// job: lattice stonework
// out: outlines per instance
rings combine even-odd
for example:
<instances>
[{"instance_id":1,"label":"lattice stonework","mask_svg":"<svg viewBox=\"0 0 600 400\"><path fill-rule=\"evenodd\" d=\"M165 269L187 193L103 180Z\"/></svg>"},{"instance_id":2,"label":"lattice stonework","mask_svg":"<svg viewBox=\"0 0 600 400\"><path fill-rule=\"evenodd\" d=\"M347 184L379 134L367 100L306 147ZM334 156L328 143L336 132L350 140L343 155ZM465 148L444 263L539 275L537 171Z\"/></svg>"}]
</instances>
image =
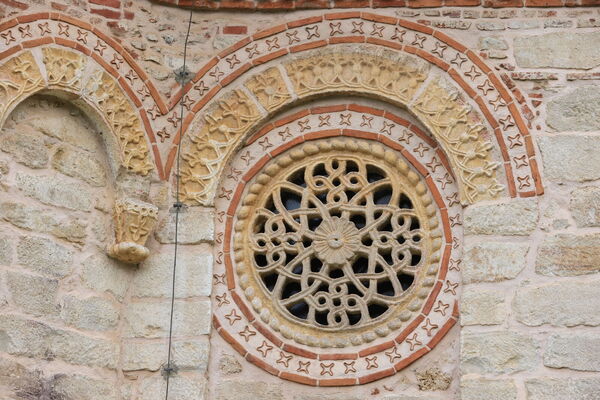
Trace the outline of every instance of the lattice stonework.
<instances>
[{"instance_id":1,"label":"lattice stonework","mask_svg":"<svg viewBox=\"0 0 600 400\"><path fill-rule=\"evenodd\" d=\"M234 157L226 171L217 196L217 243L214 279L214 323L221 336L252 363L279 377L310 385L337 386L361 384L392 375L432 349L456 322L458 276L460 224L460 208L457 190L442 153L426 154L433 151L431 139L418 130L411 131L408 123L399 138L384 138L368 129L379 130L379 125L391 127L403 121L397 117L394 124L363 106L360 112L328 112L323 108L297 120L287 119L269 131L264 130ZM337 129L318 130L323 127L347 126L362 120L365 131ZM405 156L407 151L419 153L424 165L414 156ZM450 226L448 212L456 219ZM457 265L448 270L450 260Z\"/></svg>"}]
</instances>

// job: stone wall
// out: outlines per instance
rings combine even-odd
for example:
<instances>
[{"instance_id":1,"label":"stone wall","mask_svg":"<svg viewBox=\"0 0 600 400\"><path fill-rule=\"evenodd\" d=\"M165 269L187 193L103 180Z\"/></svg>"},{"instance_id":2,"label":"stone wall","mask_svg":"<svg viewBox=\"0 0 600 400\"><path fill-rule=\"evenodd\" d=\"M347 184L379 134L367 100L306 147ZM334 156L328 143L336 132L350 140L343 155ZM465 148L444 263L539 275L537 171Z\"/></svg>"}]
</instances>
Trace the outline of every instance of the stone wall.
<instances>
[{"instance_id":1,"label":"stone wall","mask_svg":"<svg viewBox=\"0 0 600 400\"><path fill-rule=\"evenodd\" d=\"M437 348L396 375L354 388L315 388L276 378L244 359L211 327L213 271L213 246L223 238L214 226L215 215L211 207L188 206L180 215L173 323L173 360L177 370L170 383L171 399L376 399L551 400L600 398L600 122L600 13L598 8L495 8L479 7L376 8L363 10L416 23L441 31L480 56L507 87L533 138L533 158L540 169L544 195L480 201L464 207L464 216L451 222L464 228L463 257L455 262L463 277L459 321ZM42 12L60 12L105 32L135 60L153 85L152 98L136 77L120 70L118 57L104 61L123 82L129 82L142 99L134 108L149 112L144 122L159 173L143 182L117 180L106 137L113 134L89 108L77 108L71 101L38 94L24 101L11 111L0 133L0 397L14 399L164 399L165 381L162 370L167 358L175 230L173 175L169 175L178 129L178 85L173 71L182 65L187 10L147 2L0 0L0 30L13 29L1 36L0 59L11 53L10 46L33 37L2 21ZM197 73L219 53L250 35L283 22L324 15L324 9L248 13L233 9L228 11L195 11L190 38L189 71ZM148 242L150 257L140 265L125 265L106 256L106 246L113 241L112 206L119 192L139 192L160 209L158 226ZM62 37L83 45L100 46L71 26ZM396 111L399 107L356 96L359 105ZM508 161L518 174L528 162L513 158ZM535 188L535 182L522 178L517 189ZM329 106L328 99L310 100L312 106ZM190 96L200 100L205 91L195 88ZM526 145L514 139L506 143L511 148ZM45 29L33 22L32 35ZM469 85L480 76L472 69ZM507 129L515 121L505 120L501 128ZM289 116L294 111L284 110L278 118Z\"/></svg>"}]
</instances>

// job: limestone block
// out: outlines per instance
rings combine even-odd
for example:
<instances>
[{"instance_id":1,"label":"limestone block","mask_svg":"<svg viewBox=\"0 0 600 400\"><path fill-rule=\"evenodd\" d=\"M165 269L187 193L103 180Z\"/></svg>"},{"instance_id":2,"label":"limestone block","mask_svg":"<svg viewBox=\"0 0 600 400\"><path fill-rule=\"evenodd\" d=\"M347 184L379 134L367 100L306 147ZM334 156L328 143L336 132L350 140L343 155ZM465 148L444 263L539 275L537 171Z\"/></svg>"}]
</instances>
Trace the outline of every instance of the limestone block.
<instances>
[{"instance_id":1,"label":"limestone block","mask_svg":"<svg viewBox=\"0 0 600 400\"><path fill-rule=\"evenodd\" d=\"M36 169L45 168L49 160L49 150L44 136L34 132L16 132L9 130L0 136L0 150L12 155L14 160L31 168Z\"/></svg>"},{"instance_id":2,"label":"limestone block","mask_svg":"<svg viewBox=\"0 0 600 400\"><path fill-rule=\"evenodd\" d=\"M419 370L415 372L418 386L420 391L443 391L448 389L452 381L452 377L442 371L438 368L430 368L425 370Z\"/></svg>"},{"instance_id":3,"label":"limestone block","mask_svg":"<svg viewBox=\"0 0 600 400\"><path fill-rule=\"evenodd\" d=\"M529 370L533 368L538 361L538 347L532 337L522 334L505 331L498 331L496 332L474 333L464 333L461 342L461 368L464 373L479 373L502 374Z\"/></svg>"},{"instance_id":4,"label":"limestone block","mask_svg":"<svg viewBox=\"0 0 600 400\"><path fill-rule=\"evenodd\" d=\"M242 365L237 359L235 355L226 353L222 353L219 357L219 371L225 375L232 375L240 373L242 370Z\"/></svg>"},{"instance_id":5,"label":"limestone block","mask_svg":"<svg viewBox=\"0 0 600 400\"><path fill-rule=\"evenodd\" d=\"M564 400L568 399L577 400L596 400L600 398L600 378L594 377L586 377L582 378L542 378L527 380L525 384L528 400Z\"/></svg>"},{"instance_id":6,"label":"limestone block","mask_svg":"<svg viewBox=\"0 0 600 400\"><path fill-rule=\"evenodd\" d=\"M460 321L463 326L472 325L496 325L501 324L505 321L507 314L506 307L503 294L495 290L484 290L467 286L463 291L461 299L461 306Z\"/></svg>"},{"instance_id":7,"label":"limestone block","mask_svg":"<svg viewBox=\"0 0 600 400\"><path fill-rule=\"evenodd\" d=\"M166 363L168 351L168 344L167 340L155 341L156 340L132 341L127 340L123 348L123 370L128 371L137 371L142 370L157 371ZM180 371L187 370L202 371L206 371L208 362L209 350L209 343L208 336L201 336L196 339L180 340L174 340L172 343L172 361Z\"/></svg>"},{"instance_id":8,"label":"limestone block","mask_svg":"<svg viewBox=\"0 0 600 400\"><path fill-rule=\"evenodd\" d=\"M200 374L188 374L184 375L176 375L171 378L169 385L169 398L175 400L202 400L206 399L206 378ZM166 380L161 376L156 375L144 379L141 383L139 389L139 398L146 400L164 400Z\"/></svg>"},{"instance_id":9,"label":"limestone block","mask_svg":"<svg viewBox=\"0 0 600 400\"><path fill-rule=\"evenodd\" d=\"M52 165L54 169L68 176L80 179L95 187L101 187L106 185L106 174L104 165L95 158L93 154L79 150L76 150L68 146L61 146L54 154L52 160Z\"/></svg>"},{"instance_id":10,"label":"limestone block","mask_svg":"<svg viewBox=\"0 0 600 400\"><path fill-rule=\"evenodd\" d=\"M31 386L36 385L39 381L39 375L29 370L20 363L10 360L5 357L0 357L0 388L3 394L8 394L7 391L12 391L10 394Z\"/></svg>"},{"instance_id":11,"label":"limestone block","mask_svg":"<svg viewBox=\"0 0 600 400\"><path fill-rule=\"evenodd\" d=\"M11 265L13 261L13 255L12 244L13 238L9 236L0 235L0 265Z\"/></svg>"},{"instance_id":12,"label":"limestone block","mask_svg":"<svg viewBox=\"0 0 600 400\"><path fill-rule=\"evenodd\" d=\"M178 246L175 294L177 298L197 296L209 296L211 292L213 259L212 254L207 254L206 251L195 246ZM158 252L152 252L150 256L136 273L133 282L132 295L142 297L170 297L172 289L173 259L174 255L172 246L162 246Z\"/></svg>"},{"instance_id":13,"label":"limestone block","mask_svg":"<svg viewBox=\"0 0 600 400\"><path fill-rule=\"evenodd\" d=\"M514 41L514 54L518 66L525 68L566 68L589 69L594 67L600 65L600 48L596 45L600 40L600 32L573 33L563 32L558 32L532 36L526 36L516 37Z\"/></svg>"},{"instance_id":14,"label":"limestone block","mask_svg":"<svg viewBox=\"0 0 600 400\"><path fill-rule=\"evenodd\" d=\"M106 379L97 379L82 375L70 374L60 374L54 378L52 387L53 391L67 399L88 400L115 400L119 399L116 384Z\"/></svg>"},{"instance_id":15,"label":"limestone block","mask_svg":"<svg viewBox=\"0 0 600 400\"><path fill-rule=\"evenodd\" d=\"M27 124L36 130L46 135L90 151L96 151L101 147L98 135L86 124L82 118L74 118L68 114L74 111L78 112L75 107L68 105L61 105L61 107L52 109L53 114L60 116L57 118L48 118L48 114L36 113L39 115L28 115Z\"/></svg>"},{"instance_id":16,"label":"limestone block","mask_svg":"<svg viewBox=\"0 0 600 400\"><path fill-rule=\"evenodd\" d=\"M572 276L596 273L600 271L600 234L577 235L569 234L558 234L546 237L538 250L538 254L536 262L536 272L543 275L552 276Z\"/></svg>"},{"instance_id":17,"label":"limestone block","mask_svg":"<svg viewBox=\"0 0 600 400\"><path fill-rule=\"evenodd\" d=\"M200 207L188 207L184 212L179 214L178 231L178 242L182 244L195 244L203 242L212 242L214 239L214 213L212 209ZM156 230L155 237L161 243L169 244L174 243L175 235L175 213L168 213L163 216Z\"/></svg>"},{"instance_id":18,"label":"limestone block","mask_svg":"<svg viewBox=\"0 0 600 400\"><path fill-rule=\"evenodd\" d=\"M513 380L505 379L494 380L478 378L463 378L461 381L461 400L517 400L517 389Z\"/></svg>"},{"instance_id":19,"label":"limestone block","mask_svg":"<svg viewBox=\"0 0 600 400\"><path fill-rule=\"evenodd\" d=\"M0 217L20 228L41 233L49 233L57 237L79 244L85 244L87 223L75 217L65 216L61 217L51 210L11 201L8 201L0 203Z\"/></svg>"},{"instance_id":20,"label":"limestone block","mask_svg":"<svg viewBox=\"0 0 600 400\"><path fill-rule=\"evenodd\" d=\"M586 136L561 134L557 135L538 137L538 143L542 156L544 167L544 178L560 183L564 183L570 181L583 182L598 179L600 178L600 142L596 136Z\"/></svg>"},{"instance_id":21,"label":"limestone block","mask_svg":"<svg viewBox=\"0 0 600 400\"><path fill-rule=\"evenodd\" d=\"M571 193L571 198L569 206L569 209L578 227L600 227L600 187L594 187L590 186L575 189Z\"/></svg>"},{"instance_id":22,"label":"limestone block","mask_svg":"<svg viewBox=\"0 0 600 400\"><path fill-rule=\"evenodd\" d=\"M50 316L57 315L59 310L56 297L58 289L58 281L54 279L50 279L33 275L9 271L6 275L6 280L8 288L13 304L26 313L36 316Z\"/></svg>"},{"instance_id":23,"label":"limestone block","mask_svg":"<svg viewBox=\"0 0 600 400\"><path fill-rule=\"evenodd\" d=\"M569 333L552 335L548 341L546 350L544 354L544 365L553 368L567 368L580 371L600 371L600 334L596 333L586 333Z\"/></svg>"},{"instance_id":24,"label":"limestone block","mask_svg":"<svg viewBox=\"0 0 600 400\"><path fill-rule=\"evenodd\" d=\"M24 319L15 315L2 314L0 317L0 351L14 355L23 356L31 358L46 359L50 356L47 353L49 349L48 339L51 335L56 333L52 328L45 324L32 320Z\"/></svg>"},{"instance_id":25,"label":"limestone block","mask_svg":"<svg viewBox=\"0 0 600 400\"><path fill-rule=\"evenodd\" d=\"M61 317L64 322L69 325L81 329L102 331L116 328L119 318L119 312L113 303L106 299L99 297L90 297L84 298L73 296L67 296L62 299L61 313Z\"/></svg>"},{"instance_id":26,"label":"limestone block","mask_svg":"<svg viewBox=\"0 0 600 400\"><path fill-rule=\"evenodd\" d=\"M62 207L69 209L83 211L89 211L93 208L94 198L92 191L83 184L56 179L52 176L41 176L22 173L17 173L16 178L17 187L26 195L36 199L45 204Z\"/></svg>"},{"instance_id":27,"label":"limestone block","mask_svg":"<svg viewBox=\"0 0 600 400\"><path fill-rule=\"evenodd\" d=\"M162 338L168 336L170 315L170 301L162 301L164 302L138 303L129 303L125 312L125 322L124 333L125 337L148 338ZM179 300L175 301L173 320L173 336L196 336L210 333L210 310L211 308L209 299L202 299L200 300L187 301Z\"/></svg>"},{"instance_id":28,"label":"limestone block","mask_svg":"<svg viewBox=\"0 0 600 400\"><path fill-rule=\"evenodd\" d=\"M215 400L254 400L259 399L280 400L284 399L282 386L279 384L269 384L264 382L254 381L222 381L217 384L215 391Z\"/></svg>"},{"instance_id":29,"label":"limestone block","mask_svg":"<svg viewBox=\"0 0 600 400\"><path fill-rule=\"evenodd\" d=\"M589 85L582 87L578 87L572 90L568 90L563 92L557 97L548 102L546 123L552 128L560 132L567 131L596 131L600 129L600 86L595 86Z\"/></svg>"},{"instance_id":30,"label":"limestone block","mask_svg":"<svg viewBox=\"0 0 600 400\"><path fill-rule=\"evenodd\" d=\"M480 234L481 235L528 235L536 229L539 216L538 210L537 199L534 198L530 199L511 199L502 203L488 204L476 204L465 208L464 221L465 234L470 235Z\"/></svg>"},{"instance_id":31,"label":"limestone block","mask_svg":"<svg viewBox=\"0 0 600 400\"><path fill-rule=\"evenodd\" d=\"M24 236L19 238L17 249L17 255L18 263L25 266L31 270L42 274L58 278L61 278L71 273L74 253L73 251L47 238L32 236Z\"/></svg>"},{"instance_id":32,"label":"limestone block","mask_svg":"<svg viewBox=\"0 0 600 400\"><path fill-rule=\"evenodd\" d=\"M97 254L89 257L83 263L82 278L86 286L94 290L101 292L108 292L114 295L121 302L131 281L134 271L130 268L117 261L110 258L102 254Z\"/></svg>"},{"instance_id":33,"label":"limestone block","mask_svg":"<svg viewBox=\"0 0 600 400\"><path fill-rule=\"evenodd\" d=\"M539 326L545 324L570 327L580 325L596 326L600 325L600 280L586 280L584 281L574 281L538 284L520 287L516 293L513 308L517 321L530 326Z\"/></svg>"},{"instance_id":34,"label":"limestone block","mask_svg":"<svg viewBox=\"0 0 600 400\"><path fill-rule=\"evenodd\" d=\"M50 354L69 363L79 365L84 365L108 368L112 369L116 368L119 357L119 344L105 339L101 339L69 331L58 331L48 338Z\"/></svg>"},{"instance_id":35,"label":"limestone block","mask_svg":"<svg viewBox=\"0 0 600 400\"><path fill-rule=\"evenodd\" d=\"M462 266L463 278L463 283L486 282L495 282L514 278L526 267L526 257L529 247L528 242L508 242L489 241L478 243L471 243L467 242Z\"/></svg>"}]
</instances>

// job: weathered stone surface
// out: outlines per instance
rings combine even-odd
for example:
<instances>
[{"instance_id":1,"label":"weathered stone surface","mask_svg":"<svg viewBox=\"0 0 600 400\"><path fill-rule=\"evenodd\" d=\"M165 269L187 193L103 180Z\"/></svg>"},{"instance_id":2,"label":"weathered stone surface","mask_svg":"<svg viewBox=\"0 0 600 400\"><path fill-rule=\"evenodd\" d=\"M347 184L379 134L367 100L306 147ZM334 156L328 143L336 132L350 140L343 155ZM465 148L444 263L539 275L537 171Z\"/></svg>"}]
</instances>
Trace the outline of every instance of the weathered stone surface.
<instances>
[{"instance_id":1,"label":"weathered stone surface","mask_svg":"<svg viewBox=\"0 0 600 400\"><path fill-rule=\"evenodd\" d=\"M496 380L477 378L463 378L461 381L461 400L517 400L517 396L518 394L516 386L513 380L506 379Z\"/></svg>"},{"instance_id":2,"label":"weathered stone surface","mask_svg":"<svg viewBox=\"0 0 600 400\"><path fill-rule=\"evenodd\" d=\"M106 185L106 176L105 167L90 153L77 150L67 146L61 146L55 153L52 160L52 164L53 168L66 175L83 180L93 186L101 187Z\"/></svg>"},{"instance_id":3,"label":"weathered stone surface","mask_svg":"<svg viewBox=\"0 0 600 400\"><path fill-rule=\"evenodd\" d=\"M23 173L17 173L16 178L17 187L26 195L34 198L45 204L62 207L74 210L89 211L93 208L94 197L89 189L80 184L55 179L51 176L43 176L31 175Z\"/></svg>"},{"instance_id":4,"label":"weathered stone surface","mask_svg":"<svg viewBox=\"0 0 600 400\"><path fill-rule=\"evenodd\" d=\"M124 333L125 337L150 338L168 337L170 314L170 301L164 301L159 303L155 302L149 303L131 303L127 305L127 309L125 313L125 324ZM210 302L207 298L202 300L186 301L179 300L175 301L175 305L173 317L173 336L195 336L209 333L210 329Z\"/></svg>"},{"instance_id":5,"label":"weathered stone surface","mask_svg":"<svg viewBox=\"0 0 600 400\"><path fill-rule=\"evenodd\" d=\"M495 290L484 290L467 286L463 291L461 299L461 306L460 321L463 326L470 325L496 325L501 324L505 321L507 313L506 308L504 294Z\"/></svg>"},{"instance_id":6,"label":"weathered stone surface","mask_svg":"<svg viewBox=\"0 0 600 400\"><path fill-rule=\"evenodd\" d=\"M169 398L176 400L193 400L206 399L205 390L206 392L206 379L200 374L188 375L175 375L170 379L169 388ZM165 390L166 380L161 376L155 376L144 379L141 383L139 389L139 398L146 400L163 400L165 396Z\"/></svg>"},{"instance_id":7,"label":"weathered stone surface","mask_svg":"<svg viewBox=\"0 0 600 400\"><path fill-rule=\"evenodd\" d=\"M223 381L218 383L216 387L215 400L254 400L259 399L282 400L284 399L282 386L279 384L268 384L264 382L251 382Z\"/></svg>"},{"instance_id":8,"label":"weathered stone surface","mask_svg":"<svg viewBox=\"0 0 600 400\"><path fill-rule=\"evenodd\" d=\"M569 91L565 91L557 97L548 102L546 123L552 128L560 132L567 131L596 131L600 129L600 86L593 86L589 86L579 87Z\"/></svg>"},{"instance_id":9,"label":"weathered stone surface","mask_svg":"<svg viewBox=\"0 0 600 400\"><path fill-rule=\"evenodd\" d=\"M526 266L526 257L529 247L528 242L507 242L487 241L489 242L473 243L467 242L462 266L463 278L463 282L467 283L482 282L492 282L515 278Z\"/></svg>"},{"instance_id":10,"label":"weathered stone surface","mask_svg":"<svg viewBox=\"0 0 600 400\"><path fill-rule=\"evenodd\" d=\"M168 341L128 341L123 349L123 370L128 371L146 370L155 371L159 370L166 362ZM186 370L205 371L207 367L209 352L209 344L207 335L195 339L175 341L172 344L172 362L176 365L179 370Z\"/></svg>"},{"instance_id":11,"label":"weathered stone surface","mask_svg":"<svg viewBox=\"0 0 600 400\"><path fill-rule=\"evenodd\" d=\"M177 298L196 296L209 296L211 292L213 259L212 254L207 254L205 250L200 249L195 246L178 246L176 283L175 290ZM170 297L172 289L173 257L173 250L169 247L162 247L160 253L152 253L136 273L134 278L132 292L133 296L148 297Z\"/></svg>"},{"instance_id":12,"label":"weathered stone surface","mask_svg":"<svg viewBox=\"0 0 600 400\"><path fill-rule=\"evenodd\" d=\"M235 355L230 354L226 353L222 353L219 358L219 370L225 375L232 375L240 373L242 370L242 366L238 360L237 360Z\"/></svg>"},{"instance_id":13,"label":"weathered stone surface","mask_svg":"<svg viewBox=\"0 0 600 400\"><path fill-rule=\"evenodd\" d=\"M34 132L7 132L0 136L0 150L11 154L14 160L31 168L37 169L46 167L49 160L49 152L43 136Z\"/></svg>"},{"instance_id":14,"label":"weathered stone surface","mask_svg":"<svg viewBox=\"0 0 600 400\"><path fill-rule=\"evenodd\" d=\"M48 233L75 243L81 244L85 243L87 223L75 217L58 217L54 211L21 203L7 201L0 203L0 217L20 228L42 233Z\"/></svg>"},{"instance_id":15,"label":"weathered stone surface","mask_svg":"<svg viewBox=\"0 0 600 400\"><path fill-rule=\"evenodd\" d=\"M496 332L474 333L465 333L462 338L461 343L461 368L464 373L493 373L498 374L518 372L532 369L538 361L538 347L532 338L527 335L504 331Z\"/></svg>"},{"instance_id":16,"label":"weathered stone surface","mask_svg":"<svg viewBox=\"0 0 600 400\"><path fill-rule=\"evenodd\" d=\"M100 399L105 400L119 399L115 384L106 379L101 380L81 375L70 375L62 374L57 376L53 382L53 391L67 399L88 400L96 400Z\"/></svg>"},{"instance_id":17,"label":"weathered stone surface","mask_svg":"<svg viewBox=\"0 0 600 400\"><path fill-rule=\"evenodd\" d=\"M595 44L600 41L600 32L572 33L568 32L558 32L532 36L516 37L514 41L514 54L518 66L526 68L567 68L590 69L600 64L600 49Z\"/></svg>"},{"instance_id":18,"label":"weathered stone surface","mask_svg":"<svg viewBox=\"0 0 600 400\"><path fill-rule=\"evenodd\" d=\"M214 212L210 209L199 207L190 207L185 210L185 214L179 219L178 228L178 242L182 244L194 244L204 242L212 242L214 239ZM175 235L175 217L174 213L168 213L159 222L155 234L156 239L161 243L169 244L174 243Z\"/></svg>"},{"instance_id":19,"label":"weathered stone surface","mask_svg":"<svg viewBox=\"0 0 600 400\"><path fill-rule=\"evenodd\" d=\"M8 236L0 235L0 265L12 265L13 256L13 252L11 242L12 244L12 238Z\"/></svg>"},{"instance_id":20,"label":"weathered stone surface","mask_svg":"<svg viewBox=\"0 0 600 400\"><path fill-rule=\"evenodd\" d=\"M559 234L557 235L547 236L541 245L539 246L536 264L536 272L543 275L552 276L572 276L596 273L600 271L600 234L579 235L567 234Z\"/></svg>"},{"instance_id":21,"label":"weathered stone surface","mask_svg":"<svg viewBox=\"0 0 600 400\"><path fill-rule=\"evenodd\" d=\"M100 292L111 292L118 300L122 300L129 285L134 272L132 268L112 259L105 255L101 254L96 254L86 259L83 264L82 278L87 287Z\"/></svg>"},{"instance_id":22,"label":"weathered stone surface","mask_svg":"<svg viewBox=\"0 0 600 400\"><path fill-rule=\"evenodd\" d=\"M570 332L553 335L549 338L544 356L544 365L553 368L567 368L580 371L600 371L600 335L592 333L580 333Z\"/></svg>"},{"instance_id":23,"label":"weathered stone surface","mask_svg":"<svg viewBox=\"0 0 600 400\"><path fill-rule=\"evenodd\" d=\"M465 234L470 235L478 234L487 235L528 235L536 229L538 218L539 218L538 211L537 199L512 199L503 203L489 204L476 204L465 208L464 221Z\"/></svg>"},{"instance_id":24,"label":"weathered stone surface","mask_svg":"<svg viewBox=\"0 0 600 400\"><path fill-rule=\"evenodd\" d=\"M600 325L600 280L586 280L584 281L574 281L538 284L521 287L517 290L513 306L516 318L520 322L530 326L537 326L545 324L556 326L572 326L583 325L596 326Z\"/></svg>"},{"instance_id":25,"label":"weathered stone surface","mask_svg":"<svg viewBox=\"0 0 600 400\"><path fill-rule=\"evenodd\" d=\"M589 186L575 189L571 193L571 198L569 206L569 209L578 227L600 227L600 187Z\"/></svg>"},{"instance_id":26,"label":"weathered stone surface","mask_svg":"<svg viewBox=\"0 0 600 400\"><path fill-rule=\"evenodd\" d=\"M596 400L600 398L600 378L594 377L586 377L584 378L542 378L527 380L525 384L528 400Z\"/></svg>"},{"instance_id":27,"label":"weathered stone surface","mask_svg":"<svg viewBox=\"0 0 600 400\"><path fill-rule=\"evenodd\" d=\"M26 313L36 316L50 316L58 314L59 308L57 302L56 296L58 289L58 281L54 279L50 279L33 275L9 271L6 275L6 280L10 295L14 304Z\"/></svg>"},{"instance_id":28,"label":"weathered stone surface","mask_svg":"<svg viewBox=\"0 0 600 400\"><path fill-rule=\"evenodd\" d=\"M86 330L96 330L100 331L112 329L116 327L119 317L119 313L114 304L110 301L100 297L95 297L81 298L73 296L67 296L62 300L61 317L65 323L74 327Z\"/></svg>"},{"instance_id":29,"label":"weathered stone surface","mask_svg":"<svg viewBox=\"0 0 600 400\"><path fill-rule=\"evenodd\" d=\"M417 383L420 391L443 391L448 389L452 381L452 377L442 371L438 368L430 368L430 369L418 371L415 372L417 379Z\"/></svg>"},{"instance_id":30,"label":"weathered stone surface","mask_svg":"<svg viewBox=\"0 0 600 400\"><path fill-rule=\"evenodd\" d=\"M0 360L0 391L4 396L9 394L13 395L39 383L39 375L29 370L20 363L1 357Z\"/></svg>"},{"instance_id":31,"label":"weathered stone surface","mask_svg":"<svg viewBox=\"0 0 600 400\"><path fill-rule=\"evenodd\" d=\"M569 135L562 134L556 135L539 137L538 140L539 147L542 155L544 167L544 178L561 183L572 181L579 182L583 182L598 179L600 178L600 142L597 137L591 136Z\"/></svg>"},{"instance_id":32,"label":"weathered stone surface","mask_svg":"<svg viewBox=\"0 0 600 400\"><path fill-rule=\"evenodd\" d=\"M24 236L19 239L17 247L17 256L19 264L23 265L36 272L54 277L61 278L71 273L74 253L73 251L46 238L31 236Z\"/></svg>"}]
</instances>

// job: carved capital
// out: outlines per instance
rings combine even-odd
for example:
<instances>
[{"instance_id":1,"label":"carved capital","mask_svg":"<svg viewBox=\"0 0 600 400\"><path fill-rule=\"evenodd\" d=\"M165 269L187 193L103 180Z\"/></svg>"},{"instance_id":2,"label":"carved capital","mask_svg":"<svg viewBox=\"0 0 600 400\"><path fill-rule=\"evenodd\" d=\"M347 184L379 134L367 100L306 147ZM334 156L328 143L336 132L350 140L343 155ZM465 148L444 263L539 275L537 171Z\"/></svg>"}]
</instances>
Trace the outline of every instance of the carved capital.
<instances>
[{"instance_id":1,"label":"carved capital","mask_svg":"<svg viewBox=\"0 0 600 400\"><path fill-rule=\"evenodd\" d=\"M149 251L145 246L148 237L154 228L157 221L158 210L156 206L135 199L126 198L115 201L114 217L115 229L115 243L110 246L108 252L110 256L124 262L133 264L141 262L148 257Z\"/></svg>"}]
</instances>

